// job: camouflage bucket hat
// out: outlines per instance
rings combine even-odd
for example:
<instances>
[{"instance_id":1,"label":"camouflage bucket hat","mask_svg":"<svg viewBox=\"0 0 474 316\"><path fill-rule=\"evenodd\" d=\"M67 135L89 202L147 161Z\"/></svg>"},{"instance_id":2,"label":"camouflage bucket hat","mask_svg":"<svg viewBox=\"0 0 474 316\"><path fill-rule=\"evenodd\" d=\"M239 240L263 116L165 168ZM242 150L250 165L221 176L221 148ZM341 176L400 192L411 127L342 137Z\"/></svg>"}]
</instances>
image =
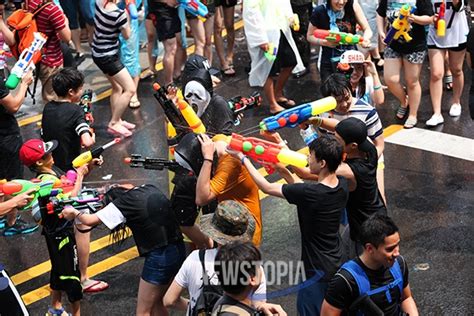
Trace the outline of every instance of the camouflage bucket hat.
<instances>
[{"instance_id":1,"label":"camouflage bucket hat","mask_svg":"<svg viewBox=\"0 0 474 316\"><path fill-rule=\"evenodd\" d=\"M247 242L252 240L255 230L255 220L252 215L244 205L236 201L231 200L227 200L218 204L216 211L212 214L202 215L200 222L201 231L208 236L221 245L223 245L235 241Z\"/></svg>"}]
</instances>

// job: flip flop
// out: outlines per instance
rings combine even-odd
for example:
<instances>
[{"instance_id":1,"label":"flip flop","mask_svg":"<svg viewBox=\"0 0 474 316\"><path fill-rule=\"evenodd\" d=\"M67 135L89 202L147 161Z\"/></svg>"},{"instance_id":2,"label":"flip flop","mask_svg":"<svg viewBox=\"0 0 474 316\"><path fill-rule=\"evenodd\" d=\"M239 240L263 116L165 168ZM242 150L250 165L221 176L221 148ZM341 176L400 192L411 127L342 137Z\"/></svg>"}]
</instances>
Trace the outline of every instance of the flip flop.
<instances>
[{"instance_id":1,"label":"flip flop","mask_svg":"<svg viewBox=\"0 0 474 316\"><path fill-rule=\"evenodd\" d=\"M279 98L277 101L278 104L283 107L287 109L290 108L294 107L296 105L295 101L291 100L292 99L283 98Z\"/></svg>"},{"instance_id":2,"label":"flip flop","mask_svg":"<svg viewBox=\"0 0 474 316\"><path fill-rule=\"evenodd\" d=\"M399 106L396 113L396 118L401 120L405 118L408 112L410 106L404 107L401 105L399 105Z\"/></svg>"},{"instance_id":3,"label":"flip flop","mask_svg":"<svg viewBox=\"0 0 474 316\"><path fill-rule=\"evenodd\" d=\"M109 288L109 284L103 281L89 279L82 283L84 293L95 293L103 291Z\"/></svg>"},{"instance_id":4,"label":"flip flop","mask_svg":"<svg viewBox=\"0 0 474 316\"><path fill-rule=\"evenodd\" d=\"M221 70L222 73L226 76L235 76L236 74L235 69L234 71L233 67L229 66L228 68L224 69Z\"/></svg>"},{"instance_id":5,"label":"flip flop","mask_svg":"<svg viewBox=\"0 0 474 316\"><path fill-rule=\"evenodd\" d=\"M445 90L450 91L453 89L453 79L452 75L448 75L443 77L443 82L445 86Z\"/></svg>"},{"instance_id":6,"label":"flip flop","mask_svg":"<svg viewBox=\"0 0 474 316\"><path fill-rule=\"evenodd\" d=\"M121 119L120 124L129 130L131 130L135 129L136 125L127 121L123 120L122 121Z\"/></svg>"},{"instance_id":7,"label":"flip flop","mask_svg":"<svg viewBox=\"0 0 474 316\"><path fill-rule=\"evenodd\" d=\"M135 109L139 108L141 104L139 100L136 98L132 98L129 103L129 108L134 109Z\"/></svg>"},{"instance_id":8,"label":"flip flop","mask_svg":"<svg viewBox=\"0 0 474 316\"><path fill-rule=\"evenodd\" d=\"M115 136L124 137L126 138L132 136L133 133L122 125L118 124L117 124L112 128L113 127L108 127L107 132Z\"/></svg>"}]
</instances>

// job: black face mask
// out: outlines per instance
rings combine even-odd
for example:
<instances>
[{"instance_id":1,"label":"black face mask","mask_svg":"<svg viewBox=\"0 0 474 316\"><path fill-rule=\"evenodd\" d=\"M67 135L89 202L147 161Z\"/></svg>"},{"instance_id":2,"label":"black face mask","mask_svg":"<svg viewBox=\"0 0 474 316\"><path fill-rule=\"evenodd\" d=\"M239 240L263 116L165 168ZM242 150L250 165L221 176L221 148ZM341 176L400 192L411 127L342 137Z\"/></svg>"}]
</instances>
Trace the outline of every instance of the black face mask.
<instances>
[{"instance_id":1,"label":"black face mask","mask_svg":"<svg viewBox=\"0 0 474 316\"><path fill-rule=\"evenodd\" d=\"M200 170L203 164L204 160L201 149L201 145L198 139L196 134L192 133L187 133L181 140L175 149L175 158L178 163L183 167L189 170L194 172L195 175L199 175Z\"/></svg>"}]
</instances>

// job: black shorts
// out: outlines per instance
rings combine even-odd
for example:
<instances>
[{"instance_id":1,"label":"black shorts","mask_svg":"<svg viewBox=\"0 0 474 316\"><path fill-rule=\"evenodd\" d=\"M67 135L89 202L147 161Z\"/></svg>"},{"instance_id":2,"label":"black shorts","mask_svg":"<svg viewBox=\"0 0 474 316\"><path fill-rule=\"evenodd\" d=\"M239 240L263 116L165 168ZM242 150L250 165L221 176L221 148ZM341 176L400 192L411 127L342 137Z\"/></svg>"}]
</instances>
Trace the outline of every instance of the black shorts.
<instances>
[{"instance_id":1,"label":"black shorts","mask_svg":"<svg viewBox=\"0 0 474 316\"><path fill-rule=\"evenodd\" d=\"M296 56L288 42L286 38L282 32L280 32L280 37L278 49L276 58L273 64L270 72L270 76L274 76L280 72L281 68L295 67L297 65L297 61Z\"/></svg>"},{"instance_id":2,"label":"black shorts","mask_svg":"<svg viewBox=\"0 0 474 316\"><path fill-rule=\"evenodd\" d=\"M226 8L232 7L236 5L237 4L237 0L215 0L215 7L222 6Z\"/></svg>"},{"instance_id":3,"label":"black shorts","mask_svg":"<svg viewBox=\"0 0 474 316\"><path fill-rule=\"evenodd\" d=\"M72 227L67 227L58 232L51 234L44 233L51 262L50 284L51 290L63 291L67 294L68 299L71 303L81 300L83 296L82 288L80 280L80 273L78 264L77 249L74 235L74 231Z\"/></svg>"},{"instance_id":4,"label":"black shorts","mask_svg":"<svg viewBox=\"0 0 474 316\"><path fill-rule=\"evenodd\" d=\"M22 299L6 271L4 269L3 265L0 264L0 315L19 316L28 315L28 312Z\"/></svg>"},{"instance_id":5,"label":"black shorts","mask_svg":"<svg viewBox=\"0 0 474 316\"><path fill-rule=\"evenodd\" d=\"M113 76L120 72L124 67L124 66L120 60L119 56L117 53L116 55L100 57L96 57L92 56L94 62L103 73L112 77Z\"/></svg>"},{"instance_id":6,"label":"black shorts","mask_svg":"<svg viewBox=\"0 0 474 316\"><path fill-rule=\"evenodd\" d=\"M22 138L20 134L13 134L15 135L1 136L0 137L0 179L5 179L9 180L14 179L19 179L23 178L23 166L19 158L19 151L23 143Z\"/></svg>"},{"instance_id":7,"label":"black shorts","mask_svg":"<svg viewBox=\"0 0 474 316\"><path fill-rule=\"evenodd\" d=\"M158 41L163 41L169 39L175 38L175 34L181 32L181 22L178 15L178 10L163 3L152 3L149 8L149 13L147 18L153 20L156 28L157 35Z\"/></svg>"},{"instance_id":8,"label":"black shorts","mask_svg":"<svg viewBox=\"0 0 474 316\"><path fill-rule=\"evenodd\" d=\"M458 52L465 50L467 47L467 43L463 43L461 44L460 44L456 47L442 48L438 47L435 45L428 45L428 49L434 49L447 50L451 51Z\"/></svg>"}]
</instances>

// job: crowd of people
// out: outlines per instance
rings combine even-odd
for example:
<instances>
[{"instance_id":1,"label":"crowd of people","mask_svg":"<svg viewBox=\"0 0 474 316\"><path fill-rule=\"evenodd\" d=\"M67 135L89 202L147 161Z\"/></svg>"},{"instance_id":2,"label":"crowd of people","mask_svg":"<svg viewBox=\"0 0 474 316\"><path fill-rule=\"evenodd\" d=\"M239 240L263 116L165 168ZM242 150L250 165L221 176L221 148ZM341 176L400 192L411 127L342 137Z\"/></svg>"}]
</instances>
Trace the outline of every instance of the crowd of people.
<instances>
[{"instance_id":1,"label":"crowd of people","mask_svg":"<svg viewBox=\"0 0 474 316\"><path fill-rule=\"evenodd\" d=\"M137 89L141 77L151 76L162 79L168 101L182 98L190 104L206 128L207 134L193 134L175 125L178 135L170 143L179 166L174 171L174 187L169 197L156 185L110 185L103 189L103 208L94 213L67 206L55 215L46 209L50 196L35 198L32 208L41 214L41 224L51 262L51 304L46 315L67 315L61 299L64 292L70 303L72 315L80 315L80 302L84 293L101 292L110 287L107 282L88 278L90 230L103 223L117 241L125 239L130 228L140 256L145 258L139 285L136 315L167 315L172 308L190 315L286 315L283 307L266 301L266 281L261 262L266 258L259 249L265 236L259 190L295 205L301 234L301 259L306 277L298 291L296 304L299 315L419 315L410 289L407 263L399 252L400 236L398 227L388 215L384 183L384 149L383 124L376 110L384 103L386 89L400 102L395 114L407 129L417 126L421 94L420 74L427 56L430 64L430 92L433 114L425 125L431 127L443 124L442 101L443 90L453 90L448 113L453 117L462 115L461 96L464 86L463 68L466 52L474 50L469 4L462 0L326 0L319 4L309 0L202 0L208 14L199 17L183 9L191 1L163 0L131 0L137 11L136 17L126 0L26 0L0 3L0 45L16 46L21 39L7 19L6 6L22 7L33 14L38 30L47 37L35 75L41 81L43 105L42 120L42 138L23 141L14 113L19 110L34 79L31 71L25 73L13 94L0 79L0 180L23 179L25 165L41 180L60 179L69 170L75 170L76 178L69 197L80 195L83 179L103 160L99 157L75 169L72 162L83 150L95 145L95 134L77 103L83 94L84 75L74 68L87 57L81 41L82 35L88 40L93 61L111 84L111 114L106 133L123 138L132 137L136 125L123 119L124 111L137 109L141 106ZM285 95L285 86L291 76L300 77L310 71L311 55L318 46L317 67L320 78L319 93L336 101L335 109L302 122L299 127L315 134L309 143L308 168L270 164L287 184L269 182L246 155L229 147L228 136L237 131L236 118L225 99L213 89L224 77L237 75L234 65L235 9L241 9L245 37L251 62L248 75L249 86L262 88L270 116L295 106L298 102ZM0 196L0 225L4 236L33 233L39 225L23 221L17 211L31 203L33 190L29 190L18 196ZM0 304L0 315L28 315L27 311L12 282L0 290L0 300L17 303ZM141 73L139 28L146 29L147 40L148 70ZM293 147L276 132L262 132L260 136L286 149ZM410 7L405 19L407 29L390 30L402 7ZM158 40L163 45L162 74L156 70ZM195 51L190 57L186 56L187 32L191 33ZM344 33L359 34L357 42L341 42ZM474 114L474 89L471 84L469 105L472 118ZM225 274L233 268L239 276L229 281ZM438 32L440 21L446 22L445 35ZM9 276L0 264L0 280ZM472 53L468 61L474 68L474 58ZM214 50L219 60L213 62ZM180 295L188 291L188 299Z\"/></svg>"}]
</instances>

